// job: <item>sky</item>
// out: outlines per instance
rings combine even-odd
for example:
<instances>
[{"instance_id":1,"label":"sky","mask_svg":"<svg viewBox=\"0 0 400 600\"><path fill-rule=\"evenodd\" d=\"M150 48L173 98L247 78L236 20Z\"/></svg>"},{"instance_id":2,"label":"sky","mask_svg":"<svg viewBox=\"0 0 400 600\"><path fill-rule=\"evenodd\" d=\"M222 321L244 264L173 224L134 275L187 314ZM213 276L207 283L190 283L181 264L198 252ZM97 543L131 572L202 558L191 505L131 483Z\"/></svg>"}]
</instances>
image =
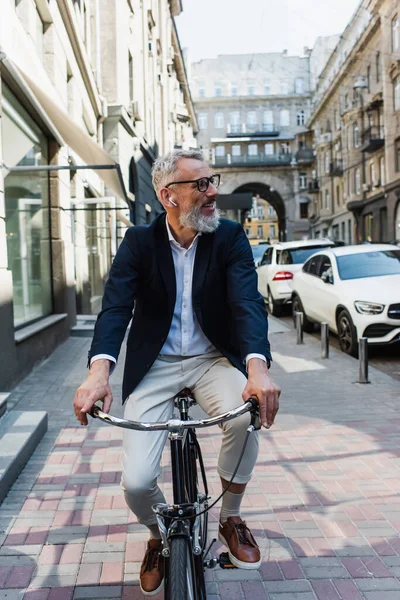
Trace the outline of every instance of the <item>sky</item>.
<instances>
[{"instance_id":1,"label":"sky","mask_svg":"<svg viewBox=\"0 0 400 600\"><path fill-rule=\"evenodd\" d=\"M304 46L313 47L316 37L342 33L359 4L359 0L183 0L183 13L176 18L177 26L182 48L187 48L189 62L195 62L203 58L213 58L220 54L239 54L288 51L289 55L303 55Z\"/></svg>"}]
</instances>

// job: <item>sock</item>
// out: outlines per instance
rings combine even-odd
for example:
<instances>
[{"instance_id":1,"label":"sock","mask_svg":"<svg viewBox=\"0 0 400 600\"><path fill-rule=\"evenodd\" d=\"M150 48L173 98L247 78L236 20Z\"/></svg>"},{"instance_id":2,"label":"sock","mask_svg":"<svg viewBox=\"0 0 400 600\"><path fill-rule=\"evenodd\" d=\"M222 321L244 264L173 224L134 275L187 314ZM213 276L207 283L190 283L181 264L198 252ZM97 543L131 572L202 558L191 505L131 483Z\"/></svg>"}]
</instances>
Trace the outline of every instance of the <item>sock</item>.
<instances>
[{"instance_id":1,"label":"sock","mask_svg":"<svg viewBox=\"0 0 400 600\"><path fill-rule=\"evenodd\" d=\"M238 494L226 491L222 499L222 503L220 515L220 521L222 524L226 522L229 517L240 516L240 507L242 500L244 496L244 492Z\"/></svg>"},{"instance_id":2,"label":"sock","mask_svg":"<svg viewBox=\"0 0 400 600\"><path fill-rule=\"evenodd\" d=\"M147 526L150 531L150 535L151 539L161 539L161 537L159 529L157 524L153 524L151 525L147 525Z\"/></svg>"}]
</instances>

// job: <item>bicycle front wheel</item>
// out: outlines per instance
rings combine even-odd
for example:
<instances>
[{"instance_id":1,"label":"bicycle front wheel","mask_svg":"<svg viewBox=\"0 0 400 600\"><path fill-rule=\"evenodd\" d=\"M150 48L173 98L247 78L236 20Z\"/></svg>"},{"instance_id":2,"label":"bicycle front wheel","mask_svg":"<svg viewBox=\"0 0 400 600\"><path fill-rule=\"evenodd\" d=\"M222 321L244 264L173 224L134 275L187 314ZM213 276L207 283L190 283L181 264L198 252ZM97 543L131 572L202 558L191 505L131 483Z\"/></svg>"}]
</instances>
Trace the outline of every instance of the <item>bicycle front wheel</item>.
<instances>
[{"instance_id":1,"label":"bicycle front wheel","mask_svg":"<svg viewBox=\"0 0 400 600\"><path fill-rule=\"evenodd\" d=\"M168 600L195 600L194 590L193 563L189 554L188 541L185 537L177 537L169 538L170 551L167 582L167 596Z\"/></svg>"}]
</instances>

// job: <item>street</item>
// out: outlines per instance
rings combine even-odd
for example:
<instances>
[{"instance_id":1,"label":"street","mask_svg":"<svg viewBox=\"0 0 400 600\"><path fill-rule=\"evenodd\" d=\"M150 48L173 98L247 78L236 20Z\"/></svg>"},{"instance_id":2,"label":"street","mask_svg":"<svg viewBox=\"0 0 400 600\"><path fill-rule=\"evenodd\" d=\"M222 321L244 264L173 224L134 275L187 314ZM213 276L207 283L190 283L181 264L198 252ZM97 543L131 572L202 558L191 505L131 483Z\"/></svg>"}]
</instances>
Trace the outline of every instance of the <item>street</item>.
<instances>
[{"instance_id":1,"label":"street","mask_svg":"<svg viewBox=\"0 0 400 600\"><path fill-rule=\"evenodd\" d=\"M398 416L398 381L373 367L370 371L371 385L357 385L357 362L332 347L330 360L321 360L317 337L306 335L302 346L297 346L295 333L287 319L270 319L270 336L274 360L272 373L282 388L281 407L276 424L270 431L262 431L259 459L241 512L251 527L262 550L263 562L259 571L208 570L208 600L398 600L400 596L400 511L399 492L400 420ZM91 421L88 430L77 426L72 410L73 393L85 375L89 338L70 338L11 392L9 405L12 410L48 410L50 428L0 508L0 600L140 599L138 576L147 534L128 511L119 484L121 469L121 431ZM220 428L214 428L200 435L212 496L218 495L219 485L215 468L220 440ZM114 394L113 414L121 415L120 389L123 355L111 380ZM166 450L162 466L163 487L168 497L171 490L168 454ZM209 538L216 534L218 510L211 511ZM218 554L221 547L218 543L214 551Z\"/></svg>"}]
</instances>

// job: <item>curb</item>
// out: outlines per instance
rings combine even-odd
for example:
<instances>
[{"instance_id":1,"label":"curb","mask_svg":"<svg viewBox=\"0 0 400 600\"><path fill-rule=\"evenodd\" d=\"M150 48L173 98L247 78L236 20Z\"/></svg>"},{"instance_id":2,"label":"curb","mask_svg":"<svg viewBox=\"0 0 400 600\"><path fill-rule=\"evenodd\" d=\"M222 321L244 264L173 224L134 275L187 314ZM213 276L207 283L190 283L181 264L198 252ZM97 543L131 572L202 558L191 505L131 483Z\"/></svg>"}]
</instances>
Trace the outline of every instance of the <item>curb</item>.
<instances>
[{"instance_id":1,"label":"curb","mask_svg":"<svg viewBox=\"0 0 400 600\"><path fill-rule=\"evenodd\" d=\"M13 411L7 414L0 420L0 504L4 500L13 484L23 469L47 430L48 423L46 411Z\"/></svg>"}]
</instances>

